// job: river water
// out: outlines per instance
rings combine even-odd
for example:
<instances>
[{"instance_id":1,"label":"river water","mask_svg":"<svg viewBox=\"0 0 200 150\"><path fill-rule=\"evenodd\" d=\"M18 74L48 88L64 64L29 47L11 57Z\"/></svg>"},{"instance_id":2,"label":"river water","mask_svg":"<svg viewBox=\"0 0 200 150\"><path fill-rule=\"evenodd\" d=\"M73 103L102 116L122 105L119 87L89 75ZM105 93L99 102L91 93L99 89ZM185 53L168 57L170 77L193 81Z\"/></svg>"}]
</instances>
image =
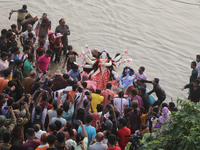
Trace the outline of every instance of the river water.
<instances>
[{"instance_id":1,"label":"river water","mask_svg":"<svg viewBox=\"0 0 200 150\"><path fill-rule=\"evenodd\" d=\"M160 78L160 85L166 92L167 96L166 100L167 102L171 101L171 97L175 101L177 97L186 97L188 91L181 92L178 87L182 87L189 82L189 78L191 73L190 64L191 61L195 60L196 54L199 53L199 38L200 32L199 28L200 20L200 8L197 6L180 3L169 0L108 0L100 0L96 1L92 0L75 0L77 1L68 0L0 0L1 11L0 20L0 28L8 28L12 23L16 23L17 13L13 14L11 20L8 20L8 14L11 9L20 9L23 4L26 4L31 15L40 17L44 12L48 14L48 18L52 21L52 30L54 30L57 25L60 18L64 17L70 28L71 34L69 37L69 44L73 45L75 51L79 53L81 52L81 47L86 43L92 48L102 49L105 45L113 58L116 53L128 50L128 54L123 57L126 58L132 58L133 62L121 65L117 72L121 74L122 70L126 65L132 67L136 72L140 66L145 66L148 79L151 80L155 77ZM56 72L60 70L62 73L66 71L61 68L62 64L51 64L51 72ZM187 2L200 4L200 1L196 0L191 0ZM148 85L149 91L153 86ZM81 63L81 59L79 58L77 63Z\"/></svg>"}]
</instances>

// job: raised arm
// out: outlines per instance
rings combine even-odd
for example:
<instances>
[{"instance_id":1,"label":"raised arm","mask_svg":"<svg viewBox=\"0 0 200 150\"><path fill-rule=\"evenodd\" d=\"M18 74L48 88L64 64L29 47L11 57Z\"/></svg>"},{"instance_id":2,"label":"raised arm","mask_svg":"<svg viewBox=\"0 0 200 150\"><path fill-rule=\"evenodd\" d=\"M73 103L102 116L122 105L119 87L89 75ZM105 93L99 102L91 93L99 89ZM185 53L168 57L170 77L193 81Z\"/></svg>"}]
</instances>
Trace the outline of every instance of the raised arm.
<instances>
[{"instance_id":1,"label":"raised arm","mask_svg":"<svg viewBox=\"0 0 200 150\"><path fill-rule=\"evenodd\" d=\"M8 19L10 20L13 13L13 12L17 12L19 10L11 10L11 12L9 14L9 18Z\"/></svg>"},{"instance_id":2,"label":"raised arm","mask_svg":"<svg viewBox=\"0 0 200 150\"><path fill-rule=\"evenodd\" d=\"M83 135L84 137L88 137L87 133L83 125L82 121L79 120L77 121L80 121L81 125L80 123L80 127L82 128Z\"/></svg>"}]
</instances>

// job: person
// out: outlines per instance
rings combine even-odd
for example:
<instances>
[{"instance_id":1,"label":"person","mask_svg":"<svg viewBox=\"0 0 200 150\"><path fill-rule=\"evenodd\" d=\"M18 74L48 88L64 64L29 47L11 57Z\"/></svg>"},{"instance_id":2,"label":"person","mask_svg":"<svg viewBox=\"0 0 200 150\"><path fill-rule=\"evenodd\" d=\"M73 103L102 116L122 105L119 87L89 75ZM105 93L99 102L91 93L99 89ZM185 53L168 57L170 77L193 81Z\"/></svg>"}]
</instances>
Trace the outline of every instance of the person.
<instances>
[{"instance_id":1,"label":"person","mask_svg":"<svg viewBox=\"0 0 200 150\"><path fill-rule=\"evenodd\" d=\"M26 46L24 46L23 49L23 53L20 57L19 59L22 60L23 63L27 60L29 52L30 53L31 52L30 47Z\"/></svg>"},{"instance_id":2,"label":"person","mask_svg":"<svg viewBox=\"0 0 200 150\"><path fill-rule=\"evenodd\" d=\"M169 111L167 107L164 107L162 110L162 116L160 116L158 121L161 126L166 122L170 122L170 116L168 116L168 111Z\"/></svg>"},{"instance_id":3,"label":"person","mask_svg":"<svg viewBox=\"0 0 200 150\"><path fill-rule=\"evenodd\" d=\"M131 92L131 98L130 98L132 103L132 101L137 101L138 102L138 106L141 107L143 106L143 101L141 97L139 96L137 91L135 90L137 89L132 89Z\"/></svg>"},{"instance_id":4,"label":"person","mask_svg":"<svg viewBox=\"0 0 200 150\"><path fill-rule=\"evenodd\" d=\"M19 47L14 47L12 48L13 58L14 62L16 63L17 60L19 60L19 56L20 52Z\"/></svg>"},{"instance_id":5,"label":"person","mask_svg":"<svg viewBox=\"0 0 200 150\"><path fill-rule=\"evenodd\" d=\"M194 61L192 62L191 63L192 72L190 78L190 82L188 83L192 83L196 78L197 80L198 73L198 69L196 67L196 62Z\"/></svg>"},{"instance_id":6,"label":"person","mask_svg":"<svg viewBox=\"0 0 200 150\"><path fill-rule=\"evenodd\" d=\"M44 133L41 135L40 144L35 150L47 150L45 149L49 148L49 146L47 142L47 139L48 133Z\"/></svg>"},{"instance_id":7,"label":"person","mask_svg":"<svg viewBox=\"0 0 200 150\"><path fill-rule=\"evenodd\" d=\"M0 93L2 93L4 87L7 86L8 86L9 79L11 74L11 72L8 68L6 71L5 69L3 73L4 77L0 78Z\"/></svg>"},{"instance_id":8,"label":"person","mask_svg":"<svg viewBox=\"0 0 200 150\"><path fill-rule=\"evenodd\" d=\"M56 136L52 134L50 134L46 137L47 143L48 141L49 148L45 149L48 150L57 150L55 147L56 140Z\"/></svg>"},{"instance_id":9,"label":"person","mask_svg":"<svg viewBox=\"0 0 200 150\"><path fill-rule=\"evenodd\" d=\"M124 92L122 91L121 90L118 94L118 98L114 98L113 102L114 100L114 105L116 109L120 112L121 116L121 118L124 114L124 111L127 107L128 104L126 99L124 97Z\"/></svg>"},{"instance_id":10,"label":"person","mask_svg":"<svg viewBox=\"0 0 200 150\"><path fill-rule=\"evenodd\" d=\"M53 52L51 51L53 50L48 50L47 49L46 54L43 55L37 60L36 65L37 69L36 70L38 75L37 77L38 79L40 75L41 77L41 73L43 73L46 69L47 71L49 67L49 63Z\"/></svg>"},{"instance_id":11,"label":"person","mask_svg":"<svg viewBox=\"0 0 200 150\"><path fill-rule=\"evenodd\" d=\"M8 60L8 53L4 52L1 53L0 66L0 71L2 71L6 69L8 69L9 64L8 63L7 58Z\"/></svg>"},{"instance_id":12,"label":"person","mask_svg":"<svg viewBox=\"0 0 200 150\"><path fill-rule=\"evenodd\" d=\"M52 55L51 60L52 62L54 55L55 51L54 50L54 44L55 40L54 36L53 32L54 33L53 31L49 31L48 36L48 38L50 46L49 46L52 51L53 51L53 55Z\"/></svg>"},{"instance_id":13,"label":"person","mask_svg":"<svg viewBox=\"0 0 200 150\"><path fill-rule=\"evenodd\" d=\"M154 80L153 81L149 81L142 79L141 80L142 82L151 83L153 84L153 88L149 93L148 91L148 95L150 95L155 92L158 99L153 105L156 106L156 105L160 106L160 105L166 98L166 94L164 90L160 87L159 83L159 79L158 78L154 78Z\"/></svg>"},{"instance_id":14,"label":"person","mask_svg":"<svg viewBox=\"0 0 200 150\"><path fill-rule=\"evenodd\" d=\"M61 37L64 36L60 33L57 33L56 36L55 42L54 43L55 57L54 63L56 63L57 60L59 64L60 61L61 51L63 47Z\"/></svg>"},{"instance_id":15,"label":"person","mask_svg":"<svg viewBox=\"0 0 200 150\"><path fill-rule=\"evenodd\" d=\"M11 30L14 34L15 32L15 39L19 40L18 39L18 35L21 34L21 31L17 31L17 27L16 24L12 24L11 26Z\"/></svg>"},{"instance_id":16,"label":"person","mask_svg":"<svg viewBox=\"0 0 200 150\"><path fill-rule=\"evenodd\" d=\"M88 144L89 146L91 142L92 144L96 135L96 129L90 125L92 121L93 117L91 114L88 114L86 117L86 125L85 123L84 127L87 133L88 137ZM83 135L83 131L81 127L79 125L78 132L78 133L82 133Z\"/></svg>"},{"instance_id":17,"label":"person","mask_svg":"<svg viewBox=\"0 0 200 150\"><path fill-rule=\"evenodd\" d=\"M11 146L10 142L11 140L11 133L9 132L4 132L3 135L3 143L1 143L0 148L2 150L9 150Z\"/></svg>"},{"instance_id":18,"label":"person","mask_svg":"<svg viewBox=\"0 0 200 150\"><path fill-rule=\"evenodd\" d=\"M102 103L104 99L104 97L99 94L101 94L101 90L100 89L96 89L96 92L91 94L92 101L91 101L94 113L98 112L97 111L97 105Z\"/></svg>"},{"instance_id":19,"label":"person","mask_svg":"<svg viewBox=\"0 0 200 150\"><path fill-rule=\"evenodd\" d=\"M6 41L6 37L5 36L1 36L0 39L0 52L3 53L1 52L6 52L7 54L8 51Z\"/></svg>"},{"instance_id":20,"label":"person","mask_svg":"<svg viewBox=\"0 0 200 150\"><path fill-rule=\"evenodd\" d=\"M22 60L16 60L16 65L14 69L14 74L13 72L14 75L18 73L19 75L20 81L22 85L24 85L24 81L22 72L22 68L23 64Z\"/></svg>"},{"instance_id":21,"label":"person","mask_svg":"<svg viewBox=\"0 0 200 150\"><path fill-rule=\"evenodd\" d=\"M69 122L67 122L66 126L62 127L58 132L63 132L65 134L66 140L73 139L71 140L76 140L76 137L77 133L76 129L74 129L72 128L72 124Z\"/></svg>"},{"instance_id":22,"label":"person","mask_svg":"<svg viewBox=\"0 0 200 150\"><path fill-rule=\"evenodd\" d=\"M92 145L89 146L89 150L107 150L108 146L107 145L102 143L102 142L104 138L104 134L102 132L98 132L95 138L96 140L96 142Z\"/></svg>"},{"instance_id":23,"label":"person","mask_svg":"<svg viewBox=\"0 0 200 150\"><path fill-rule=\"evenodd\" d=\"M41 140L42 136L42 134L47 133L46 131L41 130L41 126L39 124L35 124L34 126L33 124L33 128L35 133L35 138Z\"/></svg>"},{"instance_id":24,"label":"person","mask_svg":"<svg viewBox=\"0 0 200 150\"><path fill-rule=\"evenodd\" d=\"M27 9L27 5L23 5L22 8L22 9L15 10L11 10L11 12L9 14L9 19L8 17L9 21L11 18L11 14L12 16L13 12L17 12L18 14L17 18L17 22L18 30L21 30L21 23L25 18L25 16L29 14L30 16L30 14Z\"/></svg>"},{"instance_id":25,"label":"person","mask_svg":"<svg viewBox=\"0 0 200 150\"><path fill-rule=\"evenodd\" d=\"M146 93L146 89L144 88L140 88L140 97L142 98L144 109L145 107L145 112L147 112L149 110L150 104L149 98L147 94Z\"/></svg>"},{"instance_id":26,"label":"person","mask_svg":"<svg viewBox=\"0 0 200 150\"><path fill-rule=\"evenodd\" d=\"M145 67L141 66L138 71L135 75L137 79L143 79L146 80L147 79L147 75L143 72L145 71ZM137 80L136 83L139 87L142 83L141 84L140 80Z\"/></svg>"},{"instance_id":27,"label":"person","mask_svg":"<svg viewBox=\"0 0 200 150\"><path fill-rule=\"evenodd\" d=\"M23 69L23 77L29 77L31 72L33 71L33 65L32 64L35 58L33 54L31 53L28 54L28 59L24 62Z\"/></svg>"},{"instance_id":28,"label":"person","mask_svg":"<svg viewBox=\"0 0 200 150\"><path fill-rule=\"evenodd\" d=\"M111 83L107 83L106 86L106 90L103 90L101 93L101 94L104 98L103 103L104 108L106 105L106 104L110 103L110 100L113 100L115 96L115 93L111 90L112 86L112 84ZM108 97L109 95L110 99L108 101Z\"/></svg>"},{"instance_id":29,"label":"person","mask_svg":"<svg viewBox=\"0 0 200 150\"><path fill-rule=\"evenodd\" d=\"M127 122L125 118L120 118L119 120L119 124L120 130L117 131L117 135L119 138L119 145L122 150L124 150L126 146L129 141L129 137L125 137L125 135L130 135L131 134L131 130L128 128L127 127Z\"/></svg>"},{"instance_id":30,"label":"person","mask_svg":"<svg viewBox=\"0 0 200 150\"><path fill-rule=\"evenodd\" d=\"M20 39L21 45L24 46L25 46L25 42L28 38L28 34L31 35L28 33L32 33L33 37L33 43L32 41L33 46L36 40L36 36L34 30L33 32L33 28L31 24L28 24L27 30L21 34Z\"/></svg>"},{"instance_id":31,"label":"person","mask_svg":"<svg viewBox=\"0 0 200 150\"><path fill-rule=\"evenodd\" d=\"M73 79L73 80L78 81L76 80L80 80L80 69L78 69L78 65L74 64L72 65L72 69L68 72L69 74Z\"/></svg>"},{"instance_id":32,"label":"person","mask_svg":"<svg viewBox=\"0 0 200 150\"><path fill-rule=\"evenodd\" d=\"M69 44L67 48L68 52L66 55L65 62L64 60L63 69L65 66L67 60L67 71L71 70L72 69L72 65L73 65L75 61L76 63L76 56L78 56L78 55L74 50L73 52L73 47L70 45Z\"/></svg>"},{"instance_id":33,"label":"person","mask_svg":"<svg viewBox=\"0 0 200 150\"><path fill-rule=\"evenodd\" d=\"M43 35L46 37L48 33L49 30L50 32L51 28L51 21L47 18L47 14L45 13L43 13L42 18L40 18L37 25L35 29L36 36L40 38L42 34Z\"/></svg>"},{"instance_id":34,"label":"person","mask_svg":"<svg viewBox=\"0 0 200 150\"><path fill-rule=\"evenodd\" d=\"M197 65L196 67L198 71L198 75L197 78L199 78L200 76L200 55L196 55L196 59Z\"/></svg>"},{"instance_id":35,"label":"person","mask_svg":"<svg viewBox=\"0 0 200 150\"><path fill-rule=\"evenodd\" d=\"M37 75L36 71L31 71L30 74L30 76L25 78L24 81L24 90L25 88L24 93L27 94L31 94L31 88L36 80Z\"/></svg>"},{"instance_id":36,"label":"person","mask_svg":"<svg viewBox=\"0 0 200 150\"><path fill-rule=\"evenodd\" d=\"M8 32L7 29L2 29L1 32L1 38L2 36L6 37L6 33Z\"/></svg>"},{"instance_id":37,"label":"person","mask_svg":"<svg viewBox=\"0 0 200 150\"><path fill-rule=\"evenodd\" d=\"M56 149L59 150L65 150L65 138L66 138L64 133L63 132L59 132L56 134L57 142Z\"/></svg>"},{"instance_id":38,"label":"person","mask_svg":"<svg viewBox=\"0 0 200 150\"><path fill-rule=\"evenodd\" d=\"M117 139L116 135L112 134L111 133L108 137L108 149L106 150L121 150L121 148L116 146Z\"/></svg>"},{"instance_id":39,"label":"person","mask_svg":"<svg viewBox=\"0 0 200 150\"><path fill-rule=\"evenodd\" d=\"M57 102L54 102L53 104L53 108L47 111L49 112L47 112L49 117L49 122L51 122L52 118L57 116L57 110L56 112L57 108Z\"/></svg>"},{"instance_id":40,"label":"person","mask_svg":"<svg viewBox=\"0 0 200 150\"><path fill-rule=\"evenodd\" d=\"M179 89L183 90L187 88L191 89L190 90L190 92L188 98L190 100L193 102L199 102L200 98L200 88L199 83L200 83L199 79L195 79L194 82L186 85L182 88Z\"/></svg>"},{"instance_id":41,"label":"person","mask_svg":"<svg viewBox=\"0 0 200 150\"><path fill-rule=\"evenodd\" d=\"M39 51L42 50L45 54L45 50L44 43L43 41L40 41L39 46L36 50L36 59L40 58L39 57L38 54L39 56Z\"/></svg>"},{"instance_id":42,"label":"person","mask_svg":"<svg viewBox=\"0 0 200 150\"><path fill-rule=\"evenodd\" d=\"M27 30L28 24L32 25L33 26L36 22L38 19L36 15L34 18L30 15L26 15L25 19L21 22L22 28L22 32L25 32Z\"/></svg>"},{"instance_id":43,"label":"person","mask_svg":"<svg viewBox=\"0 0 200 150\"><path fill-rule=\"evenodd\" d=\"M63 118L62 119L63 112L63 108L57 108L56 112L57 110L57 117L53 117L51 120L50 124L53 123L55 123L56 119L57 120L61 121L63 127L65 123L66 125L67 121Z\"/></svg>"},{"instance_id":44,"label":"person","mask_svg":"<svg viewBox=\"0 0 200 150\"><path fill-rule=\"evenodd\" d=\"M62 18L59 20L59 24L56 28L55 31L55 35L57 35L57 33L61 33L63 36L62 37L62 41L64 54L66 54L67 49L68 45L68 35L70 35L70 31L68 25L65 24L65 20L66 19Z\"/></svg>"}]
</instances>

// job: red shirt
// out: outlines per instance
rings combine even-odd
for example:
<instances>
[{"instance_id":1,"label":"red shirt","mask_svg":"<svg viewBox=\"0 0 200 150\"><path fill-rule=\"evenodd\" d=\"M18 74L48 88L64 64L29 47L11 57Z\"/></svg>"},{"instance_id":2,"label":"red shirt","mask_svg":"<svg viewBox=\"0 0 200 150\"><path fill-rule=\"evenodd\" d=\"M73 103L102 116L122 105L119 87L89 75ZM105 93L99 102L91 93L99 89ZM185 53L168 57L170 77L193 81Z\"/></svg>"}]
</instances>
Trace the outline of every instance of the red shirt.
<instances>
[{"instance_id":1,"label":"red shirt","mask_svg":"<svg viewBox=\"0 0 200 150\"><path fill-rule=\"evenodd\" d=\"M37 139L33 141L29 141L23 144L22 145L22 150L26 150L27 149L30 147L31 147L35 149L40 145L40 141L41 140Z\"/></svg>"},{"instance_id":2,"label":"red shirt","mask_svg":"<svg viewBox=\"0 0 200 150\"><path fill-rule=\"evenodd\" d=\"M107 89L105 91L104 89L101 93L101 94L104 98L103 103L104 108L106 105L106 104L110 103L110 100L112 100L114 99L115 95L116 94L112 91ZM108 99L108 95L111 95L109 100Z\"/></svg>"},{"instance_id":3,"label":"red shirt","mask_svg":"<svg viewBox=\"0 0 200 150\"><path fill-rule=\"evenodd\" d=\"M52 37L48 37L48 38L50 45L50 49L54 49L54 36L50 36ZM52 44L52 42L53 42L53 43Z\"/></svg>"},{"instance_id":4,"label":"red shirt","mask_svg":"<svg viewBox=\"0 0 200 150\"><path fill-rule=\"evenodd\" d=\"M43 50L44 54L45 52L45 47L43 46L42 48L40 47L37 48L36 53L38 56L39 50Z\"/></svg>"},{"instance_id":5,"label":"red shirt","mask_svg":"<svg viewBox=\"0 0 200 150\"><path fill-rule=\"evenodd\" d=\"M113 148L109 148L106 150L121 150L121 148L120 147L117 147Z\"/></svg>"},{"instance_id":6,"label":"red shirt","mask_svg":"<svg viewBox=\"0 0 200 150\"><path fill-rule=\"evenodd\" d=\"M60 39L56 39L54 43L54 46L60 46L62 43L61 37ZM54 48L56 52L57 50L58 52L62 50L62 48Z\"/></svg>"},{"instance_id":7,"label":"red shirt","mask_svg":"<svg viewBox=\"0 0 200 150\"><path fill-rule=\"evenodd\" d=\"M124 150L126 146L129 141L129 137L125 137L125 135L130 135L131 134L131 130L128 128L123 128L117 131L117 132L119 139L119 145L122 150Z\"/></svg>"}]
</instances>

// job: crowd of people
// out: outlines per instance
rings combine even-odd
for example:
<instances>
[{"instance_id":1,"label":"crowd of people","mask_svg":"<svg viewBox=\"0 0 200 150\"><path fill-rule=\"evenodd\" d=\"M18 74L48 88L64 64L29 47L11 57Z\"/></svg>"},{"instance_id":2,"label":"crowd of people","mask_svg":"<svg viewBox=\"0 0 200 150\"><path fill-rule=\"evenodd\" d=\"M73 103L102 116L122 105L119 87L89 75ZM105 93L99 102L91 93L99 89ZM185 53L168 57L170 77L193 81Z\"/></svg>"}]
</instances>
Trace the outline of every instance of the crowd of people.
<instances>
[{"instance_id":1,"label":"crowd of people","mask_svg":"<svg viewBox=\"0 0 200 150\"><path fill-rule=\"evenodd\" d=\"M51 21L44 12L40 19L31 16L27 9L27 5L23 5L21 10L12 10L9 15L9 20L14 12L18 13L17 25L12 24L10 29L1 29L0 46L1 53L0 66L0 71L1 75L0 82L0 148L3 150L71 150L128 150L129 137L125 137L125 135L138 134L142 136L146 133L153 132L155 128L160 128L166 121L170 122L170 114L177 110L173 102L165 103L166 94L159 84L159 79L154 77L153 81L148 81L145 72L145 67L141 66L136 74L136 80L126 90L122 89L114 91L111 83L106 83L106 89L91 89L81 76L81 71L79 67L76 63L76 56L79 56L68 43L68 35L70 35L69 27L65 23L65 19L61 17L54 33L51 29ZM200 99L199 95L200 90L198 77L200 57L198 54L197 59L198 65L196 70L196 62L192 62L191 66L193 69L189 84L183 88L190 88L189 100L196 102ZM62 53L67 55L62 68L67 68L67 73L63 74L57 74L49 73L49 63L52 61L60 63L60 57ZM153 83L153 89L148 92L146 83ZM151 94L155 92L157 100L152 102ZM98 50L92 50L93 58L97 56ZM38 48L34 46L38 36ZM37 25L33 31L33 26L38 20ZM20 48L24 50L20 55Z\"/></svg>"}]
</instances>

